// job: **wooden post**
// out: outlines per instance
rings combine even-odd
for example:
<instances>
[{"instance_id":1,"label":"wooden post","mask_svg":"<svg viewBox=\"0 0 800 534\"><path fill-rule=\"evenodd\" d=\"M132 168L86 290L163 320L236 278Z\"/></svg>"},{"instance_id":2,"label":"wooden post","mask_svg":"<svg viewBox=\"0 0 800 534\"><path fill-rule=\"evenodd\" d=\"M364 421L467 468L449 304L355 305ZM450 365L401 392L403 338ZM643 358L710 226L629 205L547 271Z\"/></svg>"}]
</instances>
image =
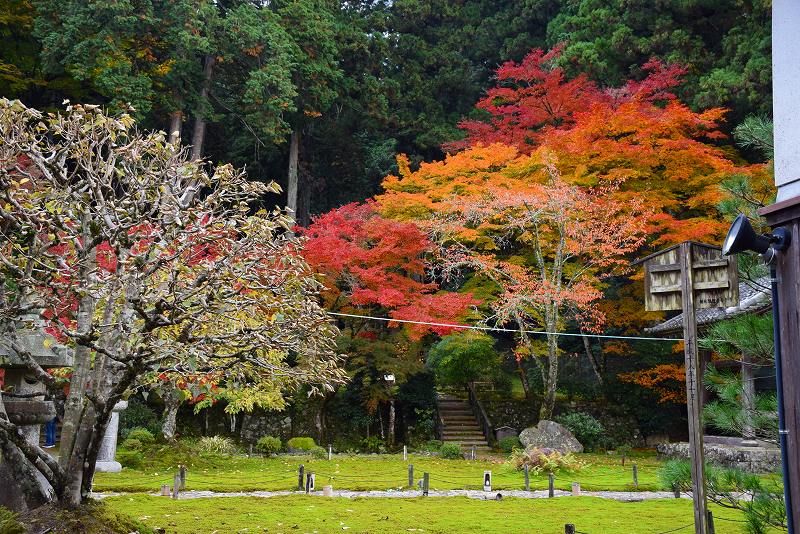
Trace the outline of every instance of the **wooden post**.
<instances>
[{"instance_id":1,"label":"wooden post","mask_svg":"<svg viewBox=\"0 0 800 534\"><path fill-rule=\"evenodd\" d=\"M408 456L407 446L405 444L403 447L403 460L407 462Z\"/></svg>"},{"instance_id":2,"label":"wooden post","mask_svg":"<svg viewBox=\"0 0 800 534\"><path fill-rule=\"evenodd\" d=\"M315 474L312 472L310 472L306 474L306 486L305 490L308 495L311 492L315 491Z\"/></svg>"},{"instance_id":3,"label":"wooden post","mask_svg":"<svg viewBox=\"0 0 800 534\"><path fill-rule=\"evenodd\" d=\"M575 534L575 528L574 524L565 524L565 534Z\"/></svg>"},{"instance_id":4,"label":"wooden post","mask_svg":"<svg viewBox=\"0 0 800 534\"><path fill-rule=\"evenodd\" d=\"M332 457L332 445L330 444L328 444L328 461L331 461Z\"/></svg>"},{"instance_id":5,"label":"wooden post","mask_svg":"<svg viewBox=\"0 0 800 534\"><path fill-rule=\"evenodd\" d=\"M552 472L548 473L548 497L553 499L554 495L554 476Z\"/></svg>"},{"instance_id":6,"label":"wooden post","mask_svg":"<svg viewBox=\"0 0 800 534\"><path fill-rule=\"evenodd\" d=\"M476 446L473 444L471 448L471 458L472 460L476 460Z\"/></svg>"},{"instance_id":7,"label":"wooden post","mask_svg":"<svg viewBox=\"0 0 800 534\"><path fill-rule=\"evenodd\" d=\"M423 496L428 496L429 488L429 473L425 472L423 475Z\"/></svg>"},{"instance_id":8,"label":"wooden post","mask_svg":"<svg viewBox=\"0 0 800 534\"><path fill-rule=\"evenodd\" d=\"M180 474L176 473L173 478L173 490L172 497L173 499L177 499L179 498L180 488Z\"/></svg>"},{"instance_id":9,"label":"wooden post","mask_svg":"<svg viewBox=\"0 0 800 534\"><path fill-rule=\"evenodd\" d=\"M679 487L676 485L674 485L673 488L673 493L675 498L678 499L681 497Z\"/></svg>"},{"instance_id":10,"label":"wooden post","mask_svg":"<svg viewBox=\"0 0 800 534\"><path fill-rule=\"evenodd\" d=\"M181 491L185 490L186 486L186 477L187 471L186 466L182 465L181 464L179 468L180 482L180 489Z\"/></svg>"},{"instance_id":11,"label":"wooden post","mask_svg":"<svg viewBox=\"0 0 800 534\"><path fill-rule=\"evenodd\" d=\"M413 488L414 484L414 471L413 464L409 464L408 467L408 486L412 488Z\"/></svg>"},{"instance_id":12,"label":"wooden post","mask_svg":"<svg viewBox=\"0 0 800 534\"><path fill-rule=\"evenodd\" d=\"M708 510L707 515L707 522L708 534L715 534L715 527L714 523L713 514L711 510Z\"/></svg>"},{"instance_id":13,"label":"wooden post","mask_svg":"<svg viewBox=\"0 0 800 534\"><path fill-rule=\"evenodd\" d=\"M526 463L524 466L524 477L525 491L530 491L529 469L529 467Z\"/></svg>"},{"instance_id":14,"label":"wooden post","mask_svg":"<svg viewBox=\"0 0 800 534\"><path fill-rule=\"evenodd\" d=\"M298 471L298 490L301 491L304 489L304 482L305 484L304 475L304 465L300 463Z\"/></svg>"},{"instance_id":15,"label":"wooden post","mask_svg":"<svg viewBox=\"0 0 800 534\"><path fill-rule=\"evenodd\" d=\"M633 482L634 488L638 490L639 485L638 482L638 467L636 463L633 463L632 469L633 477Z\"/></svg>"},{"instance_id":16,"label":"wooden post","mask_svg":"<svg viewBox=\"0 0 800 534\"><path fill-rule=\"evenodd\" d=\"M693 284L693 243L684 241L680 246L679 260L681 267L681 289L683 325L685 352L686 384L690 458L691 462L695 534L707 534L706 524L707 518L706 485L704 467L703 434L701 415L702 403L699 372L700 368L697 345L697 333Z\"/></svg>"}]
</instances>

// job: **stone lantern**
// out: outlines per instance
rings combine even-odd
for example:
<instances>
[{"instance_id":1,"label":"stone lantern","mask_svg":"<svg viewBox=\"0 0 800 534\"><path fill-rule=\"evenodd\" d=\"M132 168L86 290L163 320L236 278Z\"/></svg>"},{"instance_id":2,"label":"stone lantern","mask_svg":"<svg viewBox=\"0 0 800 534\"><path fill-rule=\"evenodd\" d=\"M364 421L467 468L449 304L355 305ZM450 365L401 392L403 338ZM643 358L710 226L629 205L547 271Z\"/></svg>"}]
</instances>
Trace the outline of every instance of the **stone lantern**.
<instances>
[{"instance_id":1,"label":"stone lantern","mask_svg":"<svg viewBox=\"0 0 800 534\"><path fill-rule=\"evenodd\" d=\"M0 366L5 372L3 389L12 395L3 394L2 399L9 421L19 426L28 441L33 444L39 445L41 425L53 419L56 415L54 402L45 400L45 385L36 379L4 336L0 335ZM44 369L68 367L73 366L73 358L71 350L57 343L55 339L44 331L44 322L37 315L25 317L27 323L34 326L17 329L17 338L20 344L36 361ZM38 488L25 488L19 487L23 482L16 479L5 465L0 462L0 485L4 490L0 492L0 505L16 510L24 510L33 508L44 503L52 492L51 485L39 474ZM28 462L20 454L19 461ZM33 472L38 472L31 466Z\"/></svg>"}]
</instances>

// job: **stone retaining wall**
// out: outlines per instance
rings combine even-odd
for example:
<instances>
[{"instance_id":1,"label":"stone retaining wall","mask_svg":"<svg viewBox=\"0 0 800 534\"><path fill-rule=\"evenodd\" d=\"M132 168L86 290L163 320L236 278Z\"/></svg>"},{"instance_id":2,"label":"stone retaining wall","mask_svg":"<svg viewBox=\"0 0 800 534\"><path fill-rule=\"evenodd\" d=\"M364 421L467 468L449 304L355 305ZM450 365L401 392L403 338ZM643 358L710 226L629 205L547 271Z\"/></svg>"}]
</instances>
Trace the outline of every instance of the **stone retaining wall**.
<instances>
[{"instance_id":1,"label":"stone retaining wall","mask_svg":"<svg viewBox=\"0 0 800 534\"><path fill-rule=\"evenodd\" d=\"M780 450L776 448L734 446L721 444L705 444L704 449L706 461L714 465L731 468L737 468L750 473L770 473L779 470L781 463ZM689 445L686 441L677 443L658 444L657 450L661 459L689 459Z\"/></svg>"}]
</instances>

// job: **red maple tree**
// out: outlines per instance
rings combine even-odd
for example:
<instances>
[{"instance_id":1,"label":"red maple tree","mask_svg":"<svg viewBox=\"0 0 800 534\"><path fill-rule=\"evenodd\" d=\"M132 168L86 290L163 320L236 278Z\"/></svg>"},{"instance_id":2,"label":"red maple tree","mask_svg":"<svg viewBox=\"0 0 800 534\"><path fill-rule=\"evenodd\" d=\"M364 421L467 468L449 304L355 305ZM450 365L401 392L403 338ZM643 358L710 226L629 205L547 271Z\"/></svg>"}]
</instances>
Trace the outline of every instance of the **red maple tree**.
<instances>
[{"instance_id":1,"label":"red maple tree","mask_svg":"<svg viewBox=\"0 0 800 534\"><path fill-rule=\"evenodd\" d=\"M469 307L480 303L469 294L440 292L436 282L426 281L425 257L433 246L428 238L416 225L383 218L377 212L373 201L361 204L352 203L318 216L307 229L300 229L307 238L303 251L304 258L323 277L325 306L328 310L365 315L374 314L393 319L435 323L457 324ZM428 332L445 335L453 331L451 327L405 323L411 339L418 339ZM400 322L391 322L390 326L399 326Z\"/></svg>"}]
</instances>

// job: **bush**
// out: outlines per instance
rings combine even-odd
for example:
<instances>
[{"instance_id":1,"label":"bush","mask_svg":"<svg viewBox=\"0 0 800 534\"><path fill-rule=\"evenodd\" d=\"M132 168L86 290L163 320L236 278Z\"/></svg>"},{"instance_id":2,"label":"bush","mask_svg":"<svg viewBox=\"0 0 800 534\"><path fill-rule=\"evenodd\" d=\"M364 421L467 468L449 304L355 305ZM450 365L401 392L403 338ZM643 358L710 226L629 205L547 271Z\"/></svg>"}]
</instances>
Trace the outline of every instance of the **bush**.
<instances>
[{"instance_id":1,"label":"bush","mask_svg":"<svg viewBox=\"0 0 800 534\"><path fill-rule=\"evenodd\" d=\"M522 445L518 437L514 436L508 436L498 441L498 446L502 452L508 453L512 452L516 448L521 448Z\"/></svg>"},{"instance_id":2,"label":"bush","mask_svg":"<svg viewBox=\"0 0 800 534\"><path fill-rule=\"evenodd\" d=\"M500 367L501 359L494 347L495 339L486 334L473 332L462 333L445 336L442 340L432 347L428 355L427 362L428 367L434 371L437 381L441 385L462 386L483 376L495 374Z\"/></svg>"},{"instance_id":3,"label":"bush","mask_svg":"<svg viewBox=\"0 0 800 534\"><path fill-rule=\"evenodd\" d=\"M444 459L461 459L462 457L460 443L443 443L439 451L440 457Z\"/></svg>"},{"instance_id":4,"label":"bush","mask_svg":"<svg viewBox=\"0 0 800 534\"><path fill-rule=\"evenodd\" d=\"M420 447L421 451L431 453L438 453L443 445L443 442L439 440L429 440Z\"/></svg>"},{"instance_id":5,"label":"bush","mask_svg":"<svg viewBox=\"0 0 800 534\"><path fill-rule=\"evenodd\" d=\"M143 447L142 443L139 439L133 438L126 438L121 444L121 448L128 450L132 450L141 451Z\"/></svg>"},{"instance_id":6,"label":"bush","mask_svg":"<svg viewBox=\"0 0 800 534\"><path fill-rule=\"evenodd\" d=\"M26 534L26 528L18 520L18 514L0 506L0 534Z\"/></svg>"},{"instance_id":7,"label":"bush","mask_svg":"<svg viewBox=\"0 0 800 534\"><path fill-rule=\"evenodd\" d=\"M372 453L385 453L387 449L385 442L380 438L375 436L371 436L363 439L361 443L361 450L365 452Z\"/></svg>"},{"instance_id":8,"label":"bush","mask_svg":"<svg viewBox=\"0 0 800 534\"><path fill-rule=\"evenodd\" d=\"M522 470L525 465L528 465L529 469L536 474L554 472L557 470L562 469L570 471L579 470L582 466L581 462L571 453L565 454L553 449L543 448L531 448L526 450L517 449L512 452L509 462L515 469Z\"/></svg>"},{"instance_id":9,"label":"bush","mask_svg":"<svg viewBox=\"0 0 800 534\"><path fill-rule=\"evenodd\" d=\"M138 398L132 397L127 408L120 413L120 437L123 439L127 438L132 430L140 428L144 428L150 431L154 435L160 434L161 428L161 423L159 418L155 412Z\"/></svg>"},{"instance_id":10,"label":"bush","mask_svg":"<svg viewBox=\"0 0 800 534\"><path fill-rule=\"evenodd\" d=\"M139 441L142 445L147 446L152 445L155 441L155 435L148 430L144 428L135 428L128 431L127 438Z\"/></svg>"},{"instance_id":11,"label":"bush","mask_svg":"<svg viewBox=\"0 0 800 534\"><path fill-rule=\"evenodd\" d=\"M236 450L235 444L231 438L220 436L213 436L209 437L204 437L199 440L196 447L199 452L208 454L231 455L235 454Z\"/></svg>"},{"instance_id":12,"label":"bush","mask_svg":"<svg viewBox=\"0 0 800 534\"><path fill-rule=\"evenodd\" d=\"M327 459L327 450L320 446L313 446L309 451L312 457L316 459Z\"/></svg>"},{"instance_id":13,"label":"bush","mask_svg":"<svg viewBox=\"0 0 800 534\"><path fill-rule=\"evenodd\" d=\"M127 450L121 449L116 451L116 459L123 467L130 468L138 468L144 461L144 457L143 453L137 450Z\"/></svg>"},{"instance_id":14,"label":"bush","mask_svg":"<svg viewBox=\"0 0 800 534\"><path fill-rule=\"evenodd\" d=\"M572 412L574 413L556 416L555 421L562 425L572 432L578 441L588 450L594 450L599 444L604 432L602 424L595 418L589 414L581 412Z\"/></svg>"},{"instance_id":15,"label":"bush","mask_svg":"<svg viewBox=\"0 0 800 534\"><path fill-rule=\"evenodd\" d=\"M263 436L257 441L256 446L256 450L261 453L269 456L273 455L279 452L282 448L282 443L280 439L276 437L268 436Z\"/></svg>"},{"instance_id":16,"label":"bush","mask_svg":"<svg viewBox=\"0 0 800 534\"><path fill-rule=\"evenodd\" d=\"M309 437L295 437L288 440L287 444L287 448L292 452L302 451L305 452L311 451L315 447L317 447L317 445L313 438Z\"/></svg>"}]
</instances>

